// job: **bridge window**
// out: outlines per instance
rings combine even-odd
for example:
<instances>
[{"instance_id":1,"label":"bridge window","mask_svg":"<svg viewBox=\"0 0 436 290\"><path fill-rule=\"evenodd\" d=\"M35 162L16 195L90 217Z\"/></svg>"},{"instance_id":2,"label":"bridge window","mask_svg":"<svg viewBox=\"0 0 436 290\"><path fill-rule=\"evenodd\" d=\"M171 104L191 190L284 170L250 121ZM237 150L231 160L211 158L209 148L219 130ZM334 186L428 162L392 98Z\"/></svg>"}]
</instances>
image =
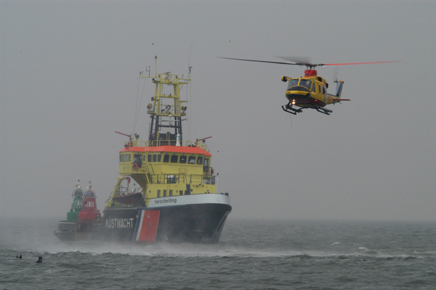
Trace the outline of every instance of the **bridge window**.
<instances>
[{"instance_id":1,"label":"bridge window","mask_svg":"<svg viewBox=\"0 0 436 290\"><path fill-rule=\"evenodd\" d=\"M184 155L180 156L179 164L180 163L186 163L187 159L187 156Z\"/></svg>"},{"instance_id":2,"label":"bridge window","mask_svg":"<svg viewBox=\"0 0 436 290\"><path fill-rule=\"evenodd\" d=\"M177 163L178 161L178 155L172 155L171 158L171 163Z\"/></svg>"},{"instance_id":3,"label":"bridge window","mask_svg":"<svg viewBox=\"0 0 436 290\"><path fill-rule=\"evenodd\" d=\"M153 156L153 162L157 162L157 156L155 153Z\"/></svg>"},{"instance_id":4,"label":"bridge window","mask_svg":"<svg viewBox=\"0 0 436 290\"><path fill-rule=\"evenodd\" d=\"M144 162L145 162L146 158L146 156L144 154L142 157Z\"/></svg>"},{"instance_id":5,"label":"bridge window","mask_svg":"<svg viewBox=\"0 0 436 290\"><path fill-rule=\"evenodd\" d=\"M195 161L196 157L194 156L189 156L189 160L188 163L191 164L195 164Z\"/></svg>"},{"instance_id":6,"label":"bridge window","mask_svg":"<svg viewBox=\"0 0 436 290\"><path fill-rule=\"evenodd\" d=\"M200 155L197 159L197 164L201 165L202 163L203 165L203 157L201 156Z\"/></svg>"},{"instance_id":7,"label":"bridge window","mask_svg":"<svg viewBox=\"0 0 436 290\"><path fill-rule=\"evenodd\" d=\"M150 153L148 156L148 162L152 162L152 156Z\"/></svg>"},{"instance_id":8,"label":"bridge window","mask_svg":"<svg viewBox=\"0 0 436 290\"><path fill-rule=\"evenodd\" d=\"M170 158L170 157L167 153L165 156L164 154L163 162L168 163Z\"/></svg>"},{"instance_id":9,"label":"bridge window","mask_svg":"<svg viewBox=\"0 0 436 290\"><path fill-rule=\"evenodd\" d=\"M157 190L157 196L159 199L161 191L159 190Z\"/></svg>"},{"instance_id":10,"label":"bridge window","mask_svg":"<svg viewBox=\"0 0 436 290\"><path fill-rule=\"evenodd\" d=\"M157 162L161 162L161 159L162 155L160 154L157 155L158 158Z\"/></svg>"},{"instance_id":11,"label":"bridge window","mask_svg":"<svg viewBox=\"0 0 436 290\"><path fill-rule=\"evenodd\" d=\"M142 162L141 155L139 154L135 154L134 157L134 165L135 163L138 167L139 168L143 167L142 166Z\"/></svg>"},{"instance_id":12,"label":"bridge window","mask_svg":"<svg viewBox=\"0 0 436 290\"><path fill-rule=\"evenodd\" d=\"M163 190L163 197L166 197L167 191L168 190Z\"/></svg>"}]
</instances>

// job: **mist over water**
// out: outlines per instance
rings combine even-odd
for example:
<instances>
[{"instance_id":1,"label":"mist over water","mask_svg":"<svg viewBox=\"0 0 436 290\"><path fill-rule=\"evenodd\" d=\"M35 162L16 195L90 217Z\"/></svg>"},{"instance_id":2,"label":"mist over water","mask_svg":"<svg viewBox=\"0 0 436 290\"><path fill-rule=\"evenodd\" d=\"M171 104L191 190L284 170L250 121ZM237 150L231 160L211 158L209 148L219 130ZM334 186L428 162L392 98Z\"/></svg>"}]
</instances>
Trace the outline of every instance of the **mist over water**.
<instances>
[{"instance_id":1,"label":"mist over water","mask_svg":"<svg viewBox=\"0 0 436 290\"><path fill-rule=\"evenodd\" d=\"M220 243L212 245L204 244L159 244L107 243L96 241L60 242L53 234L58 219L4 219L0 221L0 289L78 289L84 287L118 289L285 289L391 289L410 288L429 289L436 284L436 223L344 222L229 220L224 229ZM35 264L39 256L43 257L43 264ZM24 259L16 259L21 254Z\"/></svg>"}]
</instances>

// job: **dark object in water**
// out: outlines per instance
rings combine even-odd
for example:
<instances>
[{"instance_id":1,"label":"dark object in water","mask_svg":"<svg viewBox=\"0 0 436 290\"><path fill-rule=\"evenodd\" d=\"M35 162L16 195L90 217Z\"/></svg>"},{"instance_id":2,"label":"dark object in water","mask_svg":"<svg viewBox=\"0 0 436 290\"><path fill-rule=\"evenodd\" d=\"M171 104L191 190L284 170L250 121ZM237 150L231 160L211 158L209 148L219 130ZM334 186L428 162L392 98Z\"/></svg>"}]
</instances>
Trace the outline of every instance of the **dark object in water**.
<instances>
[{"instance_id":1,"label":"dark object in water","mask_svg":"<svg viewBox=\"0 0 436 290\"><path fill-rule=\"evenodd\" d=\"M15 257L18 259L22 259L22 255L18 256Z\"/></svg>"},{"instance_id":2,"label":"dark object in water","mask_svg":"<svg viewBox=\"0 0 436 290\"><path fill-rule=\"evenodd\" d=\"M42 263L42 257L40 256L38 260L38 261L35 262L37 263Z\"/></svg>"}]
</instances>

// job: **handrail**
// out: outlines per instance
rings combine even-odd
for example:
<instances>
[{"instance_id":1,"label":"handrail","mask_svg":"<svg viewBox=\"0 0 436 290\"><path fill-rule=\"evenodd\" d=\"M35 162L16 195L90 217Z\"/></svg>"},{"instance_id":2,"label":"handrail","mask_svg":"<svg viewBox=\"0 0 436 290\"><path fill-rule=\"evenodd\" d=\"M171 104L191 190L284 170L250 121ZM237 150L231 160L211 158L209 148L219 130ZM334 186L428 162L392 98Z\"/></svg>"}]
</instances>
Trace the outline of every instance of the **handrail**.
<instances>
[{"instance_id":1,"label":"handrail","mask_svg":"<svg viewBox=\"0 0 436 290\"><path fill-rule=\"evenodd\" d=\"M131 141L127 141L124 143L126 148L131 147L147 147L164 146L168 145L173 146L175 146L176 142L176 140L155 140L151 141L137 140L133 140ZM181 145L185 147L199 147L204 150L207 151L207 145L199 142L189 141L183 141L182 140ZM173 143L174 145L171 144Z\"/></svg>"}]
</instances>

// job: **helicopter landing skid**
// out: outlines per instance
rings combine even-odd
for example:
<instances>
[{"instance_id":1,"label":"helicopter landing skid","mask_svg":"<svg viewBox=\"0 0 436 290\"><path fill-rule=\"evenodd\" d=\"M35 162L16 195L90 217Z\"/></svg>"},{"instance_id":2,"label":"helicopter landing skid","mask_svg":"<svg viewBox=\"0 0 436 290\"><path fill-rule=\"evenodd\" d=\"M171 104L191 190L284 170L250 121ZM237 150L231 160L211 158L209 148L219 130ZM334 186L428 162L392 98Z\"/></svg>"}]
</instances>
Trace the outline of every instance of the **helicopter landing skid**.
<instances>
[{"instance_id":1,"label":"helicopter landing skid","mask_svg":"<svg viewBox=\"0 0 436 290\"><path fill-rule=\"evenodd\" d=\"M332 114L332 110L327 109L319 107L315 107L316 110L321 113L328 115L330 115L331 112Z\"/></svg>"},{"instance_id":2,"label":"helicopter landing skid","mask_svg":"<svg viewBox=\"0 0 436 290\"><path fill-rule=\"evenodd\" d=\"M296 109L291 106L288 103L286 106L282 106L282 109L286 112L290 113L291 114L297 115L297 113L301 113L303 111L300 109Z\"/></svg>"}]
</instances>

